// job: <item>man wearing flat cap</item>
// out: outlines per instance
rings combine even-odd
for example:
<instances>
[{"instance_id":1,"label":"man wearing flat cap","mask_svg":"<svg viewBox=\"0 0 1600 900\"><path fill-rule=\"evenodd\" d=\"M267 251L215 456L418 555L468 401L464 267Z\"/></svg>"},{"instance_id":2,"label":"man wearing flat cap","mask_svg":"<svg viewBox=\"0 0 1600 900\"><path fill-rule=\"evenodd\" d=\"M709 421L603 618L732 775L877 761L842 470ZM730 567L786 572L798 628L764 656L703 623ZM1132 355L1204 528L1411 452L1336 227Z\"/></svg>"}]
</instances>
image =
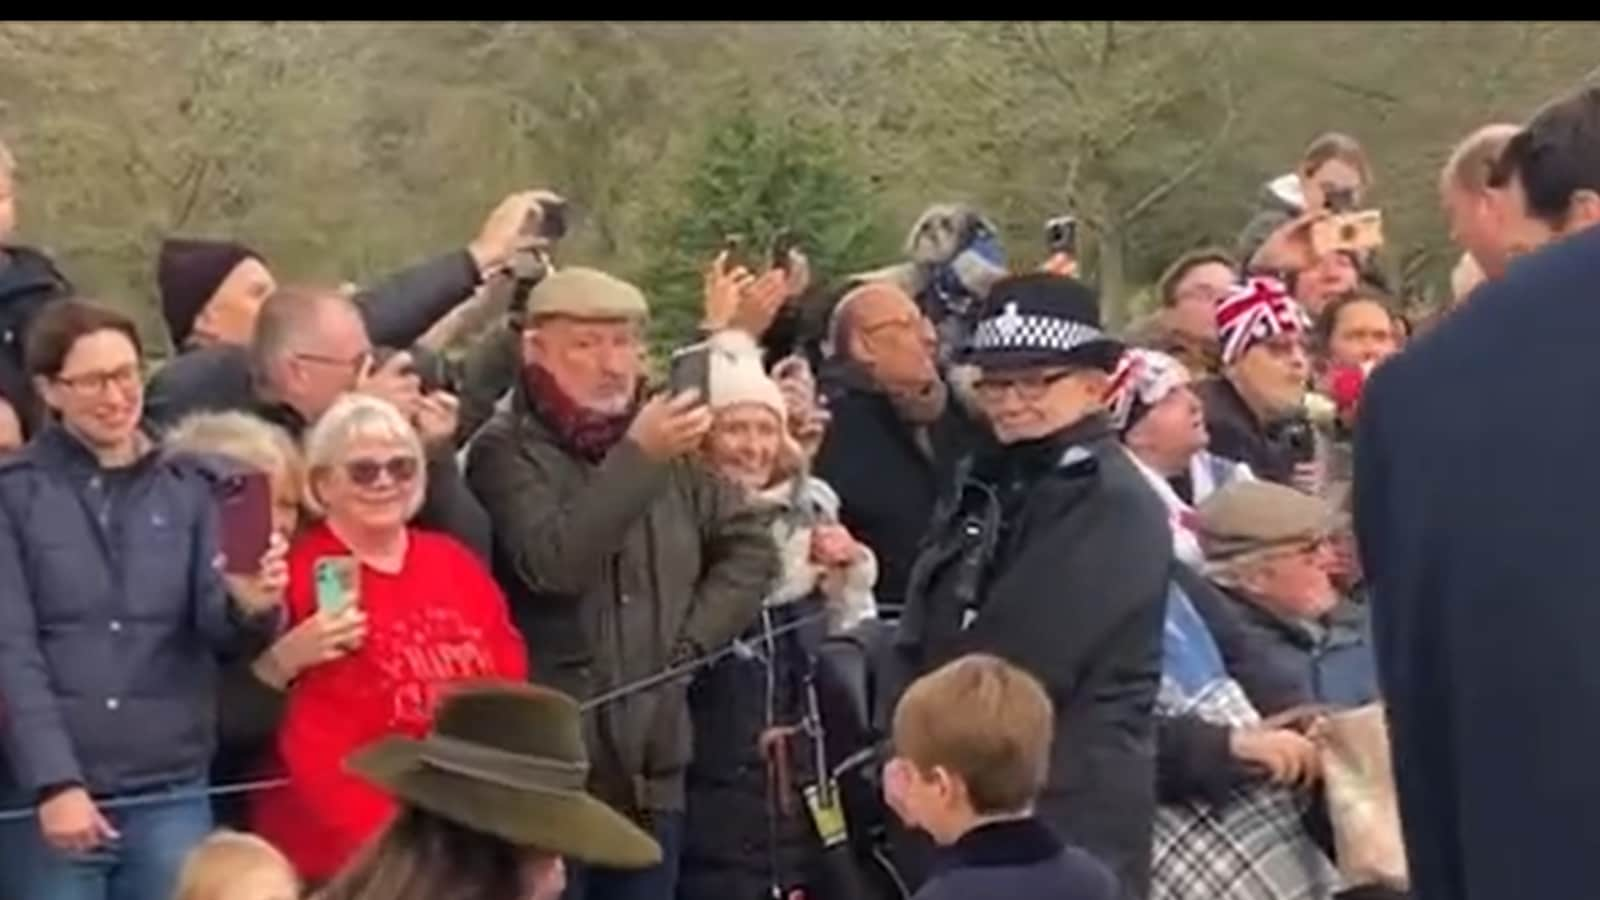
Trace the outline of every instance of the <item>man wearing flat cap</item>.
<instances>
[{"instance_id":1,"label":"man wearing flat cap","mask_svg":"<svg viewBox=\"0 0 1600 900\"><path fill-rule=\"evenodd\" d=\"M1025 668L1047 686L1057 713L1050 772L1037 812L1067 840L1083 847L1113 868L1130 898L1148 893L1155 776L1154 704L1161 672L1161 629L1174 552L1165 512L1119 444L1101 403L1123 348L1102 330L1094 292L1075 280L1044 273L1006 278L993 286L963 358L981 370L974 389L993 431L990 445L962 464L954 493L940 502L923 553L912 569L898 649L912 671L925 671L969 652L990 652Z\"/></svg>"},{"instance_id":2,"label":"man wearing flat cap","mask_svg":"<svg viewBox=\"0 0 1600 900\"><path fill-rule=\"evenodd\" d=\"M695 391L646 398L643 388L645 298L636 287L597 270L571 266L550 274L529 294L521 343L523 372L511 404L495 414L470 447L466 477L494 522L495 570L527 642L535 679L585 700L725 646L754 620L778 565L765 516L689 459L711 425L712 414ZM591 761L590 789L650 830L663 847L663 863L640 872L596 868L576 873L571 898L672 897L675 887L691 736L685 684L680 680L605 703L584 717Z\"/></svg>"},{"instance_id":3,"label":"man wearing flat cap","mask_svg":"<svg viewBox=\"0 0 1600 900\"><path fill-rule=\"evenodd\" d=\"M1233 482L1198 506L1196 524L1210 579L1233 599L1245 625L1277 671L1292 673L1301 680L1302 695L1333 706L1354 706L1377 699L1375 665L1364 615L1349 616L1331 579L1333 538L1348 524L1328 501L1272 482Z\"/></svg>"}]
</instances>

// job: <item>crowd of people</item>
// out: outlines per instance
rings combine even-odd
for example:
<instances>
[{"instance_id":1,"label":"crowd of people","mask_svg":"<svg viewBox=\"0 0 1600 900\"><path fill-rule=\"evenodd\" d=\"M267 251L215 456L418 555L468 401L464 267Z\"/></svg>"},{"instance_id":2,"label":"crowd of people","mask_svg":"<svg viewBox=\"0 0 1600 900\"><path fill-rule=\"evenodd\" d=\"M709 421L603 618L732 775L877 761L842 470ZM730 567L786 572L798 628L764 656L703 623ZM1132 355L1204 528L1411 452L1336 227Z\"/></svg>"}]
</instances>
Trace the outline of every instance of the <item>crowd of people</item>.
<instances>
[{"instance_id":1,"label":"crowd of people","mask_svg":"<svg viewBox=\"0 0 1600 900\"><path fill-rule=\"evenodd\" d=\"M1428 623L1382 601L1415 593L1425 532L1402 515L1389 456L1367 452L1369 374L1391 437L1424 405L1421 375L1390 358L1472 353L1446 310L1419 340L1383 275L1381 241L1327 233L1374 204L1376 165L1353 136L1327 133L1271 182L1235 246L1186 252L1159 279L1159 310L1115 334L1064 245L1035 270L1008 264L992 221L963 204L933 206L911 227L904 261L869 273L812 273L802 237L754 272L722 253L707 259L701 331L682 348L650 345L650 298L622 278L560 259L559 196L536 190L507 196L468 243L368 287L281 283L260 253L229 240L171 239L159 248L158 291L175 356L148 374L142 335L115 307L77 292L49 256L17 244L18 162L0 145L0 899L7 900L393 900L403 898L691 900L1036 897L1124 900L1501 897L1462 889L1468 851L1517 838L1449 802L1456 719L1436 708L1439 673L1416 652ZM1600 215L1600 88L1546 106L1527 125L1493 124L1466 136L1440 174L1441 205L1464 255L1453 279L1462 311L1564 252ZM1322 782L1327 717L1388 702L1412 869L1409 881L1355 875ZM261 541L240 561L235 516L250 484L261 484ZM1501 439L1449 419L1462 444ZM1484 386L1509 411L1525 398ZM1440 451L1413 433L1412 457ZM1434 485L1408 468L1406 490Z\"/></svg>"}]
</instances>

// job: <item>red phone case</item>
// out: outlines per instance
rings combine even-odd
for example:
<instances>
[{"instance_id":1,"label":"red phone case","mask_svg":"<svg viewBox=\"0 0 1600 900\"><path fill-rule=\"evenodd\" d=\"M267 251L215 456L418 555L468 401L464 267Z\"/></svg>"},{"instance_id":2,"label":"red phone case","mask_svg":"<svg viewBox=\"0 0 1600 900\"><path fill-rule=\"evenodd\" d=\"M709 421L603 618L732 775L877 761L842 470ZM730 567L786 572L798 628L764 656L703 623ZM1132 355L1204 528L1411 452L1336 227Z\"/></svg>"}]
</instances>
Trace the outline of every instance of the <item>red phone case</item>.
<instances>
[{"instance_id":1,"label":"red phone case","mask_svg":"<svg viewBox=\"0 0 1600 900\"><path fill-rule=\"evenodd\" d=\"M265 473L251 472L230 477L221 488L219 501L220 517L220 542L225 571L231 574L252 574L258 571L261 558L268 548L272 528L271 492L270 479Z\"/></svg>"}]
</instances>

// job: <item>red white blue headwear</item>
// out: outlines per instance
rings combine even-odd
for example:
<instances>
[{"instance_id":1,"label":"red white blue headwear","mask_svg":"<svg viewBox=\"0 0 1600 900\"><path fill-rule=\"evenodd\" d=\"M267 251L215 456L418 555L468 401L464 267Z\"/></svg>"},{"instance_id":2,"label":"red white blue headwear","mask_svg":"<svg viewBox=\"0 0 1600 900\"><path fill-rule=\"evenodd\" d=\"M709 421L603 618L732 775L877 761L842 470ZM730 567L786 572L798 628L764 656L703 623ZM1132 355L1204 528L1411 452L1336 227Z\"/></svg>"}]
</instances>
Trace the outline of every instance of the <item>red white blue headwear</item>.
<instances>
[{"instance_id":1,"label":"red white blue headwear","mask_svg":"<svg viewBox=\"0 0 1600 900\"><path fill-rule=\"evenodd\" d=\"M1269 277L1252 277L1218 301L1215 312L1223 365L1232 365L1254 345L1283 334L1301 334L1309 328L1309 320L1301 307L1291 296L1282 282Z\"/></svg>"},{"instance_id":2,"label":"red white blue headwear","mask_svg":"<svg viewBox=\"0 0 1600 900\"><path fill-rule=\"evenodd\" d=\"M1106 390L1106 406L1114 425L1120 433L1125 433L1135 425L1142 416L1174 390L1190 382L1190 374L1178 360L1162 352L1141 348L1130 348L1124 353L1117 369L1112 376Z\"/></svg>"}]
</instances>

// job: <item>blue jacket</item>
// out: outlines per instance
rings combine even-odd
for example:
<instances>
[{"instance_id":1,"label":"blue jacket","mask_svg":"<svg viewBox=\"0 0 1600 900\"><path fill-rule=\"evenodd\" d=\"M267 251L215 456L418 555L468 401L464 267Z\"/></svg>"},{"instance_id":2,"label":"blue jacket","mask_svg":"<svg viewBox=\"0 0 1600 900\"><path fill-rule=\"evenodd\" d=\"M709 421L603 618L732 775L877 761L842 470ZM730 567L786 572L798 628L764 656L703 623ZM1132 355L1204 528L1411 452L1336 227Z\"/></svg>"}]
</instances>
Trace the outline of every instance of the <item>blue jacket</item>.
<instances>
[{"instance_id":1,"label":"blue jacket","mask_svg":"<svg viewBox=\"0 0 1600 900\"><path fill-rule=\"evenodd\" d=\"M1312 701L1340 708L1352 708L1380 700L1380 695L1367 606L1364 602L1344 598L1322 622L1293 621L1271 614L1256 604L1234 595L1233 600L1246 629L1270 662L1281 671L1293 672L1302 680L1303 693Z\"/></svg>"},{"instance_id":2,"label":"blue jacket","mask_svg":"<svg viewBox=\"0 0 1600 900\"><path fill-rule=\"evenodd\" d=\"M211 472L196 458L149 454L128 468L108 470L62 426L51 424L18 453L0 463L0 733L11 778L30 796L49 786L79 783L99 795L133 792L204 777L213 748L218 652L240 636L240 626L213 561L218 549Z\"/></svg>"},{"instance_id":3,"label":"blue jacket","mask_svg":"<svg viewBox=\"0 0 1600 900\"><path fill-rule=\"evenodd\" d=\"M916 892L914 900L1093 900L1118 900L1122 895L1117 879L1107 867L1086 852L1063 844L1050 828L1035 818L997 822L974 828L950 846L939 850L934 875Z\"/></svg>"}]
</instances>

